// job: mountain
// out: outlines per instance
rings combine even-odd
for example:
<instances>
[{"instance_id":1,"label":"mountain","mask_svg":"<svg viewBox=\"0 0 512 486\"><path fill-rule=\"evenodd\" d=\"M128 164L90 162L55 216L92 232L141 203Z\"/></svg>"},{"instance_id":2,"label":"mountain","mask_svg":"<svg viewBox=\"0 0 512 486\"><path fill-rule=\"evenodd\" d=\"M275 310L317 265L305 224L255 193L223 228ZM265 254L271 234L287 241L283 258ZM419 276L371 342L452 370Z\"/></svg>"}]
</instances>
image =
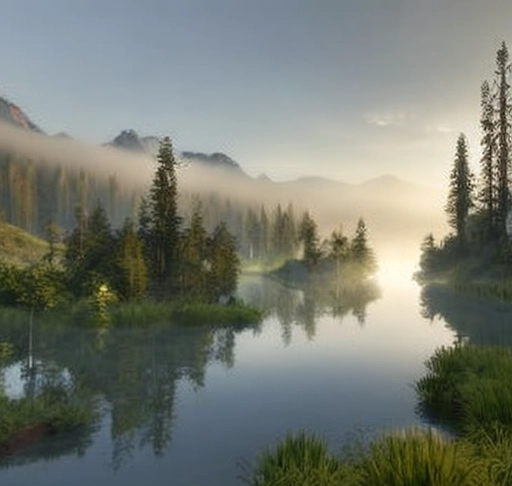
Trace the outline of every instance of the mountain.
<instances>
[{"instance_id":1,"label":"mountain","mask_svg":"<svg viewBox=\"0 0 512 486\"><path fill-rule=\"evenodd\" d=\"M206 154L199 152L192 152L186 151L181 153L181 159L186 163L192 163L201 164L210 168L221 170L226 170L232 173L237 173L248 177L238 163L224 153L218 153Z\"/></svg>"},{"instance_id":2,"label":"mountain","mask_svg":"<svg viewBox=\"0 0 512 486\"><path fill-rule=\"evenodd\" d=\"M106 144L113 147L136 152L146 152L146 148L144 144L139 136L135 130L130 129L128 130L124 130L118 135L110 142Z\"/></svg>"},{"instance_id":3,"label":"mountain","mask_svg":"<svg viewBox=\"0 0 512 486\"><path fill-rule=\"evenodd\" d=\"M359 217L363 217L370 228L371 237L400 257L410 248L416 251L422 238L431 230L437 235L447 234L443 208L446 195L442 191L407 182L388 174L359 184L351 184L320 177L308 177L286 182L276 182L265 176L254 178L247 175L238 163L226 154L186 151L176 155L181 162L178 172L179 183L184 195L202 195L206 202L204 211L212 213L223 206L237 207L242 211L249 206L259 212L263 203L269 211L279 203L283 206L293 202L297 213L308 209L317 222L320 232L324 235L342 223L347 234L352 231ZM4 189L0 203L0 210L8 221L32 231L41 231L48 218L57 218L57 223L67 228L74 222L73 215L80 196L79 187L89 197L88 205L94 205L99 200L106 206L110 220L118 222L133 213L134 201L149 185L154 167L147 156L155 156L158 150L159 139L153 136L140 137L135 130L125 130L106 145L125 150L109 151L70 140L64 135L48 137L15 105L0 96L0 119L9 123L12 127L4 127L9 134L0 139L5 151L15 153L17 158L7 157L0 166L0 182ZM29 161L41 162L36 168ZM82 177L80 169L87 173L87 178ZM47 197L58 193L61 197ZM60 165L71 170L60 170Z\"/></svg>"},{"instance_id":4,"label":"mountain","mask_svg":"<svg viewBox=\"0 0 512 486\"><path fill-rule=\"evenodd\" d=\"M39 133L43 133L41 129L37 125L33 123L27 115L16 105L5 98L0 96L0 120L4 121L10 124L17 126L26 130L33 131Z\"/></svg>"},{"instance_id":5,"label":"mountain","mask_svg":"<svg viewBox=\"0 0 512 486\"><path fill-rule=\"evenodd\" d=\"M178 154L183 164L224 171L225 170L233 174L248 177L238 163L226 154L218 152L210 154L199 152L185 151ZM139 153L143 153L153 157L157 156L159 145L159 139L155 136L148 136L142 137L133 129L124 130L111 141L105 145Z\"/></svg>"}]
</instances>

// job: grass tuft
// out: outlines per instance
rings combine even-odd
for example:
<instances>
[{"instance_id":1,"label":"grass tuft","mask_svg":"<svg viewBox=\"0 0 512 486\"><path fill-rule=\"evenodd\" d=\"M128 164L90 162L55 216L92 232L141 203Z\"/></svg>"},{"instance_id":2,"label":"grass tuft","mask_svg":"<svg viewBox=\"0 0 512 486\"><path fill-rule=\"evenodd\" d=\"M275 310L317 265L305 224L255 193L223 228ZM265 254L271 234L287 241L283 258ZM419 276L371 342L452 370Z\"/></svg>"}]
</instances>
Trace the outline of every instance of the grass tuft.
<instances>
[{"instance_id":1,"label":"grass tuft","mask_svg":"<svg viewBox=\"0 0 512 486\"><path fill-rule=\"evenodd\" d=\"M416 388L420 398L420 406L427 416L433 417L453 426L458 432L463 433L483 427L485 428L497 422L508 426L512 425L512 358L512 350L502 347L489 347L468 345L439 349L426 363L427 375L418 381Z\"/></svg>"}]
</instances>

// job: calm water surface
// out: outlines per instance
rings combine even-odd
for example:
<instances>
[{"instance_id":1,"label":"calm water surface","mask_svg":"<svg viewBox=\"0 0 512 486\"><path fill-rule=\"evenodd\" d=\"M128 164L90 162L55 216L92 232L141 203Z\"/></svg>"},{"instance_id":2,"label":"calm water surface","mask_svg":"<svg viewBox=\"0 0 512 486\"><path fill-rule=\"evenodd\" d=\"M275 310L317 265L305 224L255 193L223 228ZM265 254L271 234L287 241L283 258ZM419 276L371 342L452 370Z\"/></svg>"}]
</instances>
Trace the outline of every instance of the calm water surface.
<instances>
[{"instance_id":1,"label":"calm water surface","mask_svg":"<svg viewBox=\"0 0 512 486\"><path fill-rule=\"evenodd\" d=\"M236 330L228 328L214 331L201 327L188 328L114 329L104 333L34 323L32 358L37 370L32 387L43 387L54 379L81 383L99 412L95 425L78 433L56 436L23 449L0 465L0 483L13 486L34 484L55 486L82 485L240 485L239 475L254 461L260 451L291 431L306 430L325 436L334 452L353 434L422 424L416 412L416 398L412 385L424 372L423 363L438 346L452 344L457 335L483 341L506 340L504 324L511 310L499 306L490 311L488 305L473 308L440 291L420 294L420 290L410 279L410 266L390 268L381 275L381 296L365 288L362 295L344 294L335 306L331 296L307 295L260 277L245 277L240 285L240 295L270 311L262 325ZM3 371L4 391L12 396L26 394L27 381L20 377L28 361L27 323L2 322L0 340L9 340L17 345L18 355ZM492 337L483 337L475 321L482 318L495 321Z\"/></svg>"}]
</instances>

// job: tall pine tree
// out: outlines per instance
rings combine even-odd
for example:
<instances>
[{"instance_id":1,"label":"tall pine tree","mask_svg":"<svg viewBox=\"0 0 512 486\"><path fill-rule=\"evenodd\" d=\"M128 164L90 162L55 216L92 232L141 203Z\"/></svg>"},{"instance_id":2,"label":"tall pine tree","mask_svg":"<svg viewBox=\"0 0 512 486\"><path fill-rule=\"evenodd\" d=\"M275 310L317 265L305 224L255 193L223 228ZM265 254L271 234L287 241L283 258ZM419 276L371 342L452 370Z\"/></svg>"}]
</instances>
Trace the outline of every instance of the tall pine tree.
<instances>
[{"instance_id":1,"label":"tall pine tree","mask_svg":"<svg viewBox=\"0 0 512 486\"><path fill-rule=\"evenodd\" d=\"M493 102L493 98L488 81L484 81L481 88L481 118L480 123L482 131L482 138L481 143L482 149L480 187L478 198L483 210L486 229L485 228L487 239L491 238L495 235L496 231L497 190L496 185L497 174L496 173L496 165L495 112Z\"/></svg>"},{"instance_id":2,"label":"tall pine tree","mask_svg":"<svg viewBox=\"0 0 512 486\"><path fill-rule=\"evenodd\" d=\"M473 205L472 193L473 189L473 177L469 169L467 143L464 134L460 134L457 141L456 153L454 162L450 177L450 185L446 209L450 226L455 230L456 236L460 249L464 248L467 242L466 227L467 220L470 210Z\"/></svg>"},{"instance_id":3,"label":"tall pine tree","mask_svg":"<svg viewBox=\"0 0 512 486\"><path fill-rule=\"evenodd\" d=\"M321 255L319 247L319 239L317 225L315 221L311 217L307 211L303 215L299 227L299 241L301 241L303 245L303 261L310 270L314 268L318 262Z\"/></svg>"},{"instance_id":4,"label":"tall pine tree","mask_svg":"<svg viewBox=\"0 0 512 486\"><path fill-rule=\"evenodd\" d=\"M510 72L509 54L506 44L503 42L497 53L497 68L495 73L497 86L497 109L496 126L497 148L497 230L500 237L506 236L506 221L510 200L510 192L509 187L510 177L509 173L510 165L510 115L511 111L510 94L510 86L509 82Z\"/></svg>"},{"instance_id":5,"label":"tall pine tree","mask_svg":"<svg viewBox=\"0 0 512 486\"><path fill-rule=\"evenodd\" d=\"M177 205L178 190L177 189L176 162L170 137L165 137L160 143L157 159L158 164L150 190L149 201L150 229L150 264L155 282L161 290L169 290L176 287L177 270L175 266L178 256L179 237L181 220L178 214Z\"/></svg>"}]
</instances>

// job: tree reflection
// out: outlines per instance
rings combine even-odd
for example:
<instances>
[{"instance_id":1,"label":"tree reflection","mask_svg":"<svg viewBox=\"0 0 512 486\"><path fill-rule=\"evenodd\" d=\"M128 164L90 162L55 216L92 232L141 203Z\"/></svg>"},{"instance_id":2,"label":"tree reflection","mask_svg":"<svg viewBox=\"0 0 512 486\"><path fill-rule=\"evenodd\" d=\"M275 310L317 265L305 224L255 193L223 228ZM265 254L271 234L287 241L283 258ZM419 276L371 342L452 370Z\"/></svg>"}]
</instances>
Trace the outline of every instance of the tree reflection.
<instances>
[{"instance_id":1,"label":"tree reflection","mask_svg":"<svg viewBox=\"0 0 512 486\"><path fill-rule=\"evenodd\" d=\"M366 309L369 304L380 297L380 289L374 281L368 280L355 280L343 283L338 282L324 281L315 284L307 283L292 286L276 279L257 276L242 279L239 292L242 297L251 304L263 309L276 316L281 326L281 335L285 345L290 345L292 338L292 332L294 325L303 329L308 339L313 339L315 335L317 322L320 317L328 315L341 321L347 316L352 315L360 325L364 325L366 318Z\"/></svg>"},{"instance_id":2,"label":"tree reflection","mask_svg":"<svg viewBox=\"0 0 512 486\"><path fill-rule=\"evenodd\" d=\"M139 448L149 448L159 457L171 446L178 383L184 379L197 388L204 386L207 363L217 361L228 367L234 366L236 336L243 328L231 328L158 326L141 329L101 327L101 346L98 346L98 329L76 327L50 319L34 322L34 333L32 340L33 369L25 369L29 352L26 325L4 319L0 312L0 341L10 342L14 349L8 360L2 360L3 369L16 362L24 363L23 382L27 392L37 394L39 390L65 380L95 399L102 412L102 418L110 427L110 434L113 445L112 466L117 469ZM79 436L75 433L43 442L57 444L52 453L55 457L76 452L90 444L94 428L90 427ZM48 448L38 448L21 451L10 459L15 461L48 458ZM76 440L67 440L68 436Z\"/></svg>"},{"instance_id":3,"label":"tree reflection","mask_svg":"<svg viewBox=\"0 0 512 486\"><path fill-rule=\"evenodd\" d=\"M472 342L478 344L503 345L512 345L512 304L476 298L458 293L443 285L437 284L433 284L423 287L421 293L421 315L431 321L437 318L442 319L456 334L458 341L463 341L468 339Z\"/></svg>"}]
</instances>

